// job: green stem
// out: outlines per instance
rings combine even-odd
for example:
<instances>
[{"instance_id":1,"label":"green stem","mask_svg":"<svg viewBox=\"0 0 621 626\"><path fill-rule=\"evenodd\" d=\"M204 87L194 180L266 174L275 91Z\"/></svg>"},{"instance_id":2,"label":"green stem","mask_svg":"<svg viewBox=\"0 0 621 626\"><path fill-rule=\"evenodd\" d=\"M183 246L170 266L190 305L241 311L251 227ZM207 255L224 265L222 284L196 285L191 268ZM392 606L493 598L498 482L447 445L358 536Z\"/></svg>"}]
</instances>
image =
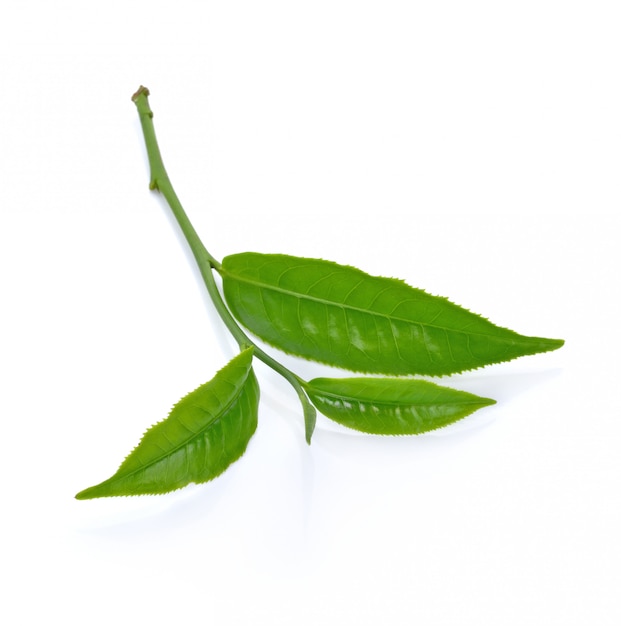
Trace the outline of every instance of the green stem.
<instances>
[{"instance_id":1,"label":"green stem","mask_svg":"<svg viewBox=\"0 0 621 626\"><path fill-rule=\"evenodd\" d=\"M143 132L150 168L150 189L159 191L165 198L193 254L208 292L219 315L241 348L253 346L255 355L267 365L282 376L293 386L303 406L306 441L310 443L316 420L316 412L302 387L302 380L292 372L267 354L249 339L234 319L225 304L215 281L212 268L220 269L221 265L208 251L203 244L190 221L177 196L164 166L156 136L153 121L153 113L148 102L149 90L142 85L132 97L137 108Z\"/></svg>"},{"instance_id":2,"label":"green stem","mask_svg":"<svg viewBox=\"0 0 621 626\"><path fill-rule=\"evenodd\" d=\"M206 260L209 266L219 267L219 263L215 259L206 249L195 230L183 208L175 192L163 163L156 136L153 121L153 114L148 101L149 90L141 86L132 97L138 111L145 141L150 168L150 189L159 191L165 197L200 267Z\"/></svg>"}]
</instances>

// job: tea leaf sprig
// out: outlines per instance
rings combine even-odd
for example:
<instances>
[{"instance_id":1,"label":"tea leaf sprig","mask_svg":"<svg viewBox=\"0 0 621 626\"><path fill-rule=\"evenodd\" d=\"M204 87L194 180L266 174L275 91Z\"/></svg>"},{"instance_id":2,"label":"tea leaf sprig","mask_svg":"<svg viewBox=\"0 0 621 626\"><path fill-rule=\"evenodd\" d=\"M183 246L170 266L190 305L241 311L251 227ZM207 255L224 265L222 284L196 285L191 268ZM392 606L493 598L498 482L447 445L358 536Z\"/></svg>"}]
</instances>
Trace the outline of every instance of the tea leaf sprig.
<instances>
[{"instance_id":1,"label":"tea leaf sprig","mask_svg":"<svg viewBox=\"0 0 621 626\"><path fill-rule=\"evenodd\" d=\"M212 480L243 455L257 427L260 391L252 365L256 357L282 376L296 391L303 409L306 441L310 444L316 422L316 411L348 428L379 435L414 435L444 427L496 401L417 379L413 375L444 376L562 347L564 340L525 336L499 326L441 297L431 295L396 279L372 276L356 268L322 260L278 254L241 253L228 256L220 262L208 252L191 223L176 194L164 166L155 133L147 88L141 86L132 98L139 115L150 167L150 188L163 194L194 256L209 295L220 317L239 346L239 354L204 384L180 400L165 419L151 427L112 477L75 495L79 499L165 493L187 485ZM359 377L302 379L256 344L247 332L279 350L309 360L364 374ZM222 294L215 280L214 271L221 276Z\"/></svg>"}]
</instances>

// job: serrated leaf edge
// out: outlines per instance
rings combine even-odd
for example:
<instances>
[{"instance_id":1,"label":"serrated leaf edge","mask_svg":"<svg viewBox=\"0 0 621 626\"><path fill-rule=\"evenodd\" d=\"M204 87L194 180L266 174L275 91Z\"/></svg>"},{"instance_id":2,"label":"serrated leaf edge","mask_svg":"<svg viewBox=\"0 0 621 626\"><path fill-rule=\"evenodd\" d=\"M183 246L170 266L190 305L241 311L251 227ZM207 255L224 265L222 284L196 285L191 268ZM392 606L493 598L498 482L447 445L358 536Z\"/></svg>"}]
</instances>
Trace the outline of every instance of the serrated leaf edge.
<instances>
[{"instance_id":1,"label":"serrated leaf edge","mask_svg":"<svg viewBox=\"0 0 621 626\"><path fill-rule=\"evenodd\" d=\"M239 354L217 371L215 375L209 380L187 393L175 403L168 413L166 417L153 424L144 431L139 442L125 457L114 474L107 479L97 484L87 488L77 493L75 498L79 500L90 499L86 494L114 481L118 476L127 461L140 446L147 434L156 427L169 419L174 410L188 397L204 386L209 384L217 377L220 372L228 367L235 358L239 358L247 350L252 354L254 348L250 347ZM210 422L198 433L192 435L196 436L221 420L238 400L249 377L253 377L258 385L252 366L252 357L251 355L246 375L239 384L237 392L222 411L220 416ZM201 484L212 480L228 469L225 467L221 472L205 481L191 481L184 485L164 491L145 492L134 494L116 494L110 497L136 497L152 495L161 495L165 493L172 493L181 489L192 483ZM147 467L160 461L185 445L181 444L172 450L163 454L143 466L128 472L123 476L131 476Z\"/></svg>"}]
</instances>

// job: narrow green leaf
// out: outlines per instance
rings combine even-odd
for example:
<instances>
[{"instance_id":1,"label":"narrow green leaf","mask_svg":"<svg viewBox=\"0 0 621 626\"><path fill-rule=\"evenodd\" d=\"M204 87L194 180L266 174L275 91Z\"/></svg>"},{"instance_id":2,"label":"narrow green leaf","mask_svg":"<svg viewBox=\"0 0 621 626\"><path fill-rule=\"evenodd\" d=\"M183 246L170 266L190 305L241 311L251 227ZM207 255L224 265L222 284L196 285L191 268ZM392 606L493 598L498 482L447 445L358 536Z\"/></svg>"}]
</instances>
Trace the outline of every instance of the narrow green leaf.
<instances>
[{"instance_id":1,"label":"narrow green leaf","mask_svg":"<svg viewBox=\"0 0 621 626\"><path fill-rule=\"evenodd\" d=\"M446 375L512 359L525 355L554 350L564 345L562 340L528 337L500 327L444 298L431 295L395 279L371 276L355 268L322 260L256 253L243 253L225 257L221 269L225 299L234 316L253 333L268 343L288 353L353 371L393 375Z\"/></svg>"},{"instance_id":2,"label":"narrow green leaf","mask_svg":"<svg viewBox=\"0 0 621 626\"><path fill-rule=\"evenodd\" d=\"M459 420L482 407L494 404L494 400L434 384L426 381L398 378L345 378L341 379L319 378L310 381L305 385L308 395L319 411L329 418L347 427L368 433L386 435L413 435L440 428Z\"/></svg>"},{"instance_id":3,"label":"narrow green leaf","mask_svg":"<svg viewBox=\"0 0 621 626\"><path fill-rule=\"evenodd\" d=\"M151 427L144 435L138 446L130 453L114 475L106 481L82 491L76 495L77 500L111 496L122 496L164 493L178 489L192 482L199 483L209 481L220 474L244 453L248 443L256 428L259 396L259 389L252 367L252 348L248 348L234 358L209 381L187 395L176 404L166 419Z\"/></svg>"}]
</instances>

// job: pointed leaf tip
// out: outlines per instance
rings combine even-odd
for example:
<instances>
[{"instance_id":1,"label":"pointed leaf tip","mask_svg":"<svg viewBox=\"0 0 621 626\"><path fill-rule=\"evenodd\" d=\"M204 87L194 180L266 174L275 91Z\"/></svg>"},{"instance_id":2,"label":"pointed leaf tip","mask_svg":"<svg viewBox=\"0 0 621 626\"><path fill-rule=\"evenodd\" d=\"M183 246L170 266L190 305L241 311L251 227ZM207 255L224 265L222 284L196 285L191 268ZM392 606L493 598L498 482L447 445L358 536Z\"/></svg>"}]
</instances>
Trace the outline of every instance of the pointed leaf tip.
<instances>
[{"instance_id":1,"label":"pointed leaf tip","mask_svg":"<svg viewBox=\"0 0 621 626\"><path fill-rule=\"evenodd\" d=\"M541 352L548 351L553 351L558 349L564 346L566 340L560 339L542 339L542 344L548 346L547 349L542 349Z\"/></svg>"},{"instance_id":2,"label":"pointed leaf tip","mask_svg":"<svg viewBox=\"0 0 621 626\"><path fill-rule=\"evenodd\" d=\"M311 444L311 440L315 429L317 416L315 407L308 401L304 406L305 437L306 442L309 446Z\"/></svg>"}]
</instances>

